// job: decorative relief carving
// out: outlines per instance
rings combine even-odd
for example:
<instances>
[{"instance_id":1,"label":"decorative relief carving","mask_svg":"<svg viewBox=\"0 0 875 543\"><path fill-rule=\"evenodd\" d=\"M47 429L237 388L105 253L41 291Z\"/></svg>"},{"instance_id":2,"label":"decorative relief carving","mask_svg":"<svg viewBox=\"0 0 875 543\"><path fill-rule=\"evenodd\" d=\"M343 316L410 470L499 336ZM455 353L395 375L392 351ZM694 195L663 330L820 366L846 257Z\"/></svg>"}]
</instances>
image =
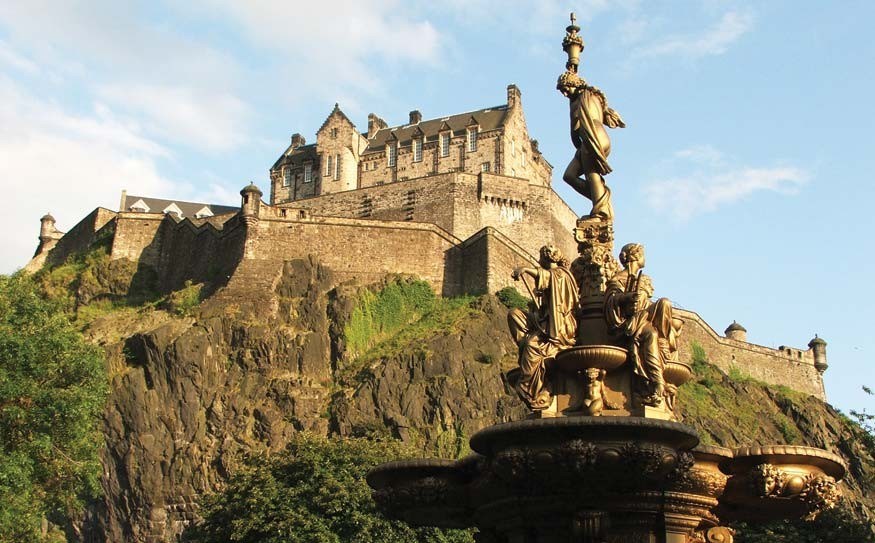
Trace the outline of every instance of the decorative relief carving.
<instances>
[{"instance_id":1,"label":"decorative relief carving","mask_svg":"<svg viewBox=\"0 0 875 543\"><path fill-rule=\"evenodd\" d=\"M834 478L826 475L817 475L811 474L806 479L799 496L806 505L809 512L807 518L812 519L817 516L820 512L830 509L836 506L841 496Z\"/></svg>"}]
</instances>

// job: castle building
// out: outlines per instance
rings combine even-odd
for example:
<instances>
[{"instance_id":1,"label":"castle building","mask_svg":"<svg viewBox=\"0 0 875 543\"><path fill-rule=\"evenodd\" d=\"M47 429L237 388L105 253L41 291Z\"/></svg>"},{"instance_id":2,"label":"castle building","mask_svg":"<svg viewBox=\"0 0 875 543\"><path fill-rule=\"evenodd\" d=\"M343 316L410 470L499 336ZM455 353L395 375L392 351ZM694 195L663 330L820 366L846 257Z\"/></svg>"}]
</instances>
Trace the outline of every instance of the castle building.
<instances>
[{"instance_id":1,"label":"castle building","mask_svg":"<svg viewBox=\"0 0 875 543\"><path fill-rule=\"evenodd\" d=\"M240 208L123 194L117 211L98 207L65 233L58 230L51 214L42 218L37 252L25 268L26 272L59 264L98 241L108 244L110 259L136 262L138 273L148 269L158 292L177 291L187 281L217 283L215 296L258 296L259 290L272 293L288 259L315 257L339 279L375 283L389 274L415 275L431 283L437 292L447 296L493 292L514 284L510 274L515 267L535 264L541 245L553 242L568 258L578 254L573 232L578 217L551 187L552 168L527 130L520 90L509 84L505 104L424 120L420 111L411 111L406 124L391 127L375 114L368 115L366 131L358 129L337 104L316 132L313 145L297 132L269 171L270 188L267 203L260 188L251 183L242 189ZM705 348L710 360L727 371L733 366L763 381L785 385L824 398L822 373L826 368L825 342L817 337L806 350L783 347L775 349L747 343L744 328L735 324L722 336L693 311L676 311L685 322L684 337ZM690 356L692 343L681 346L681 356Z\"/></svg>"}]
</instances>

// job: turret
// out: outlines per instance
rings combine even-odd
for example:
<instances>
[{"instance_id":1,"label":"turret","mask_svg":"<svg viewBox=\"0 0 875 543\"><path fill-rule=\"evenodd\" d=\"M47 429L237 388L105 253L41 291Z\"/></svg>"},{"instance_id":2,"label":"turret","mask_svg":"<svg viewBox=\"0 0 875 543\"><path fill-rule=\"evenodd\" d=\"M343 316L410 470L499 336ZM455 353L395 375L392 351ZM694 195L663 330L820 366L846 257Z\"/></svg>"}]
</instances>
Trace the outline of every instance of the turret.
<instances>
[{"instance_id":1,"label":"turret","mask_svg":"<svg viewBox=\"0 0 875 543\"><path fill-rule=\"evenodd\" d=\"M828 367L826 356L826 350L827 342L820 338L816 334L814 338L809 342L808 346L812 350L814 357L814 367L822 374Z\"/></svg>"},{"instance_id":2,"label":"turret","mask_svg":"<svg viewBox=\"0 0 875 543\"><path fill-rule=\"evenodd\" d=\"M55 218L50 214L48 213L39 219L41 223L39 240L44 243L53 239L57 239L57 230L55 226Z\"/></svg>"},{"instance_id":3,"label":"turret","mask_svg":"<svg viewBox=\"0 0 875 543\"><path fill-rule=\"evenodd\" d=\"M727 338L745 342L747 341L746 334L747 330L741 325L734 320L727 328L724 333Z\"/></svg>"},{"instance_id":4,"label":"turret","mask_svg":"<svg viewBox=\"0 0 875 543\"><path fill-rule=\"evenodd\" d=\"M254 183L250 182L250 184L243 188L240 192L242 197L241 210L241 214L244 220L248 224L257 221L260 211L261 200L263 193Z\"/></svg>"}]
</instances>

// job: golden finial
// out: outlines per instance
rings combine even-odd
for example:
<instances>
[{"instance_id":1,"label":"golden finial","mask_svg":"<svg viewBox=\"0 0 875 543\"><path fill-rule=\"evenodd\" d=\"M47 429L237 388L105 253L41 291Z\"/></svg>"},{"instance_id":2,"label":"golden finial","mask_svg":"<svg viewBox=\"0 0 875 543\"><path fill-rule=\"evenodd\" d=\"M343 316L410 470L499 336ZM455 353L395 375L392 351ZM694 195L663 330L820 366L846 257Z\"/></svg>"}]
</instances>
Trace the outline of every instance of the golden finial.
<instances>
[{"instance_id":1,"label":"golden finial","mask_svg":"<svg viewBox=\"0 0 875 543\"><path fill-rule=\"evenodd\" d=\"M566 69L577 74L579 63L579 58L580 54L584 48L583 38L579 35L580 27L576 25L576 15L571 11L570 18L571 23L566 29L566 34L562 43L563 49L568 54L568 60L566 64Z\"/></svg>"}]
</instances>

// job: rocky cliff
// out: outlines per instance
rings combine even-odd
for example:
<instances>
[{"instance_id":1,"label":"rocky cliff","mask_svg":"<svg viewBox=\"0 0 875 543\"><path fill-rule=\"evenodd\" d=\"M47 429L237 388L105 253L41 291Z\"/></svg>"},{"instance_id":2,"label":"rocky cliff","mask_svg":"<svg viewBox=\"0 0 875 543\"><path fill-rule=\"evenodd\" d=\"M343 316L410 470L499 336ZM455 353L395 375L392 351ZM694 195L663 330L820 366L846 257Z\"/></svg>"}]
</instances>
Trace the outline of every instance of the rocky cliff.
<instances>
[{"instance_id":1,"label":"rocky cliff","mask_svg":"<svg viewBox=\"0 0 875 543\"><path fill-rule=\"evenodd\" d=\"M351 337L352 323L361 317L365 286L334 281L331 272L312 260L244 262L231 280L199 305L183 303L106 312L88 320L85 334L106 348L113 391L105 412L104 499L93 505L76 529L81 541L172 542L196 516L199 496L219 489L226 478L250 453L281 450L295 432L306 430L327 435L393 435L422 447L427 453L454 456L466 453L467 436L492 423L521 418L525 411L504 380L503 373L515 363L515 349L506 332L506 308L493 296L458 300L427 319L415 312L392 330L377 328L366 340ZM696 361L697 379L681 389L684 421L698 428L706 442L729 446L750 443L791 442L825 448L842 455L851 467L845 488L849 506L861 517L872 513L873 451L864 447L850 422L827 404L787 389L775 389L742 376L729 377L707 363L707 353L702 352ZM91 299L101 299L99 287L88 292ZM379 292L380 284L366 291Z\"/></svg>"}]
</instances>

